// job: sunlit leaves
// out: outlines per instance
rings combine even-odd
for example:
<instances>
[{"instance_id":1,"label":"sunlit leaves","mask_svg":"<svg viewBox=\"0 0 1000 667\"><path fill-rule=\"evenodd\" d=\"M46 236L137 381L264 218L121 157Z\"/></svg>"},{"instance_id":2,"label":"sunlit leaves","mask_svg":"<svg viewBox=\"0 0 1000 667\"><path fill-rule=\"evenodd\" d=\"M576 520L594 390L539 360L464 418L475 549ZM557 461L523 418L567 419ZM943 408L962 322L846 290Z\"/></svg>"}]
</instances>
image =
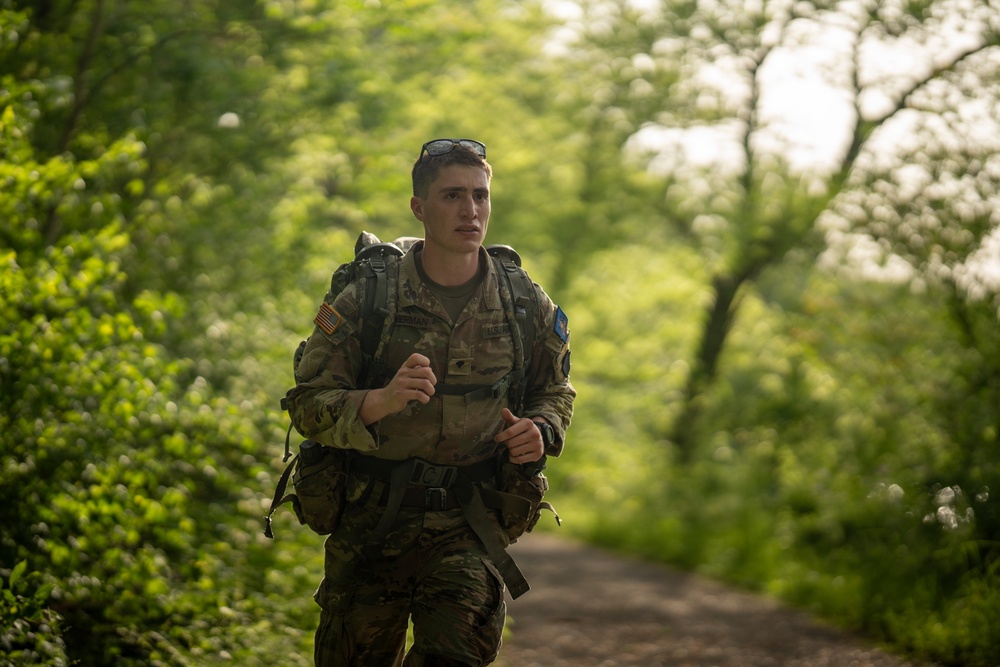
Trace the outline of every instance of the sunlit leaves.
<instances>
[{"instance_id":1,"label":"sunlit leaves","mask_svg":"<svg viewBox=\"0 0 1000 667\"><path fill-rule=\"evenodd\" d=\"M0 434L3 513L0 564L29 563L0 594L24 613L28 629L48 625L55 649L103 664L215 664L230 657L251 665L305 664L316 610L309 597L322 569L321 540L289 522L273 546L259 538L259 517L278 473L286 423L276 400L290 386L290 351L310 331L315 304L362 227L388 238L419 230L408 210L408 170L422 142L433 136L475 136L487 142L496 173L491 241L511 243L570 316L579 403L565 458L551 465L554 485L581 497L578 525L600 537L839 613L913 619L885 600L949 607L949 623L971 636L995 590L959 576L963 562L996 568L984 536L996 532L995 476L997 343L994 311L987 308L989 263L961 263L988 254L996 178L994 134L965 132L996 111L979 103L953 112L955 101L993 90L996 76L975 57L907 100L907 114L933 119L918 132L887 133L878 116L911 69L864 70L859 80L881 94L862 96L858 138L874 142L849 161L865 172L839 200L840 233L865 232L892 261L928 273L909 290L854 284L836 272L810 276L814 222L838 187L828 156L804 179L785 150L808 154L771 112L809 121L832 100L847 112L805 134L810 141L850 131L850 96L818 97L798 77L816 62L815 25L840 39L830 62L849 65L851 29L868 29L861 60L878 62L878 42L891 34L896 46L942 42L903 38L912 28L953 23L950 8L961 7L963 40L983 3L875 3L872 17L841 3L593 3L556 34L539 4L519 2L398 2L391 7L358 1L154 2L79 2L63 13L0 8ZM699 396L692 462L679 471L664 436L678 415L714 273L754 276L742 291L714 388ZM901 620L894 627L920 648L951 641L942 630ZM930 275L981 286L978 299L945 301ZM661 137L683 138L649 171L641 140ZM698 163L692 128L723 130L705 135L720 160ZM781 43L794 67L756 66ZM917 595L869 560L912 573ZM782 103L766 96L790 76L797 94ZM759 75L761 115L753 114L753 74ZM851 86L841 71L827 82Z\"/></svg>"},{"instance_id":2,"label":"sunlit leaves","mask_svg":"<svg viewBox=\"0 0 1000 667\"><path fill-rule=\"evenodd\" d=\"M671 372L694 336L696 322L673 308L699 301L697 259L645 248L642 262L611 261L612 252L579 273L570 310L575 342L575 382L580 390L570 448L549 470L567 527L614 547L625 548L777 594L931 656L952 655L968 664L990 665L996 646L990 633L996 589L994 535L999 514L990 490L997 482L996 463L988 461L996 436L997 372L979 351L966 347L946 316L949 299L939 292L923 294L812 271L795 262L765 274L743 304L715 388L703 399L696 457L679 468L655 439L656 419L675 410L681 378ZM947 608L957 631L928 633L937 622L921 610ZM995 333L978 332L980 344L998 341ZM571 315L586 302L582 316Z\"/></svg>"}]
</instances>

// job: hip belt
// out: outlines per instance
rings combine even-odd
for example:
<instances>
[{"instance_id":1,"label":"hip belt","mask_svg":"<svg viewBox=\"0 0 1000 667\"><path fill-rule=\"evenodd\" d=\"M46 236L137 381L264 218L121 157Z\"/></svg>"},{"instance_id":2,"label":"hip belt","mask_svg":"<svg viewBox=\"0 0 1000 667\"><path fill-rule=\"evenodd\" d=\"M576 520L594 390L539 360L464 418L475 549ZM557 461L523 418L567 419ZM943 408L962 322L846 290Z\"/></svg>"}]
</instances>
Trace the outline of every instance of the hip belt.
<instances>
[{"instance_id":1,"label":"hip belt","mask_svg":"<svg viewBox=\"0 0 1000 667\"><path fill-rule=\"evenodd\" d=\"M419 458L412 458L401 461L384 459L363 455L354 455L351 462L351 469L388 482L392 481L397 469L408 466L405 483L413 486L436 487L447 489L453 486L458 479L460 474L474 482L494 482L498 473L497 459L493 458L466 466L435 464Z\"/></svg>"},{"instance_id":2,"label":"hip belt","mask_svg":"<svg viewBox=\"0 0 1000 667\"><path fill-rule=\"evenodd\" d=\"M410 486L404 490L400 508L414 509L432 512L437 511L448 511L461 508L461 504L455 493L444 488L434 487L418 487ZM380 504L387 505L387 498L383 498Z\"/></svg>"},{"instance_id":3,"label":"hip belt","mask_svg":"<svg viewBox=\"0 0 1000 667\"><path fill-rule=\"evenodd\" d=\"M461 508L469 525L480 539L504 580L513 600L528 591L529 586L516 564L507 552L486 509L507 509L513 503L522 502L531 506L526 499L482 486L487 482L495 484L498 472L498 459L491 459L467 466L438 465L416 458L399 461L390 461L358 454L351 462L352 471L360 472L388 482L388 493L384 500L385 509L363 548L365 555L371 558L376 557L400 510L404 507L435 511Z\"/></svg>"}]
</instances>

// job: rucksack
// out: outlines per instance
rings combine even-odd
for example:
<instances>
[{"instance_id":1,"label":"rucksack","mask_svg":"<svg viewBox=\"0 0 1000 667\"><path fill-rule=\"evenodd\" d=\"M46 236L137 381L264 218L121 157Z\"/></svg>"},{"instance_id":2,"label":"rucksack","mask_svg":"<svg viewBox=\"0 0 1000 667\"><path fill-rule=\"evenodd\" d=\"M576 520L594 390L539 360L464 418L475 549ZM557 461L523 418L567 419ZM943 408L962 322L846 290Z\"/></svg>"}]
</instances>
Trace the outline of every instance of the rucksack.
<instances>
[{"instance_id":1,"label":"rucksack","mask_svg":"<svg viewBox=\"0 0 1000 667\"><path fill-rule=\"evenodd\" d=\"M332 303L348 285L360 280L361 318L362 375L358 385L365 387L381 387L396 372L381 361L385 346L390 338L396 306L396 283L399 259L419 238L402 237L390 242L382 242L373 234L363 231L356 242L354 259L339 266L332 276L330 290L325 301ZM508 374L492 385L476 388L472 391L439 383L435 393L463 393L468 400L506 395L511 412L519 415L523 408L529 367L537 333L535 323L540 306L533 282L521 265L521 258L512 247L504 245L489 245L486 249L500 276L500 296L513 338L515 366ZM289 462L278 481L269 511L265 518L265 536L273 539L271 524L272 515L282 504L291 503L299 522L322 534L331 533L340 515L337 508L317 518L309 512L309 502L303 510L303 497L310 493L298 487L308 484L302 481L316 476L311 473L326 475L326 483L337 489L346 475L348 463L332 459L339 454L331 447L314 447L317 443L307 440L300 445L300 452ZM297 369L308 341L302 340L293 354L293 373ZM290 440L293 426L289 425L286 435L283 463L291 457ZM281 399L281 410L288 411L287 395ZM286 494L289 478L295 491ZM321 456L307 461L303 461L304 456Z\"/></svg>"}]
</instances>

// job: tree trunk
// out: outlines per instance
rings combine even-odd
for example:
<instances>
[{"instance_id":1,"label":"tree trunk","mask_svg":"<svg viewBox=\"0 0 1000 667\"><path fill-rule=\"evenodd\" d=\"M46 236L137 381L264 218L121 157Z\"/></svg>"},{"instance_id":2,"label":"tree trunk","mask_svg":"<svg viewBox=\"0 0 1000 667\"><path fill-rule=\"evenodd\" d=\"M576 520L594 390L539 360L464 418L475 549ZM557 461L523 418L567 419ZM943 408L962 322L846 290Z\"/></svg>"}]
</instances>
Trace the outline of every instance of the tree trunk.
<instances>
[{"instance_id":1,"label":"tree trunk","mask_svg":"<svg viewBox=\"0 0 1000 667\"><path fill-rule=\"evenodd\" d=\"M683 393L683 406L669 438L676 448L678 461L687 464L692 459L696 442L696 426L702 409L702 396L715 377L726 339L739 307L738 291L749 276L718 275L713 280L713 299L708 308L697 353Z\"/></svg>"}]
</instances>

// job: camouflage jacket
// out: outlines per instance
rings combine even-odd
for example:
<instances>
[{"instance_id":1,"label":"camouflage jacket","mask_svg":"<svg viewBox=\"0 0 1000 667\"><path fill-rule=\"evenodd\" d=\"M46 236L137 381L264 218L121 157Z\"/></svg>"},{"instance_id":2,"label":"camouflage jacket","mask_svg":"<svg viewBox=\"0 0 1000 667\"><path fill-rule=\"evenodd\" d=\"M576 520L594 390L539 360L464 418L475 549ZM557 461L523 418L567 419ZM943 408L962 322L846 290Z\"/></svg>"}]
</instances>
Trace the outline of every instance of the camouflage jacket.
<instances>
[{"instance_id":1,"label":"camouflage jacket","mask_svg":"<svg viewBox=\"0 0 1000 667\"><path fill-rule=\"evenodd\" d=\"M417 456L439 464L467 465L492 457L501 446L492 438L506 427L501 415L502 407L509 407L507 397L487 398L467 403L462 395L434 395L426 406L412 401L404 410L365 427L358 413L368 389L357 386L363 370L360 333L359 282L354 282L338 295L328 294L325 301L335 311L324 330L317 326L308 340L296 373L296 385L287 396L293 426L305 437L333 447L354 449L395 461ZM439 383L480 385L495 383L513 368L515 351L510 326L506 323L496 268L483 249L479 252L489 271L454 325L438 300L419 279L415 257L416 245L399 260L395 321L382 360L390 369L397 370L414 351L428 357ZM521 417L544 417L555 428L557 443L546 453L558 457L572 415L575 392L569 380L569 334L564 315L538 285L534 285L541 307L536 315L536 338Z\"/></svg>"}]
</instances>

